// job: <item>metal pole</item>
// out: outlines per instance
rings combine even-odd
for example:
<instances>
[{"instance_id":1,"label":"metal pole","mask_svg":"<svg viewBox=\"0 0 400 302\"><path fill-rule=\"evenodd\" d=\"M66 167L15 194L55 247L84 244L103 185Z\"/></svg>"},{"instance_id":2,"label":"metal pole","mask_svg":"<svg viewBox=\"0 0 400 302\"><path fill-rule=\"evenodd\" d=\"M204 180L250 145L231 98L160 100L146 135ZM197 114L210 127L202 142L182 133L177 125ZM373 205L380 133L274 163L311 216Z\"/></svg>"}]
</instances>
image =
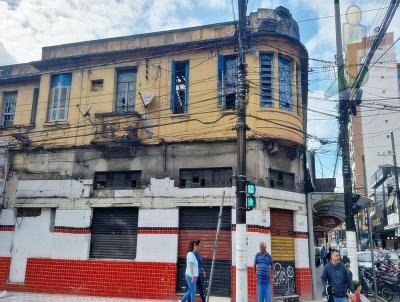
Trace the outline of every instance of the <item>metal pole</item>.
<instances>
[{"instance_id":1,"label":"metal pole","mask_svg":"<svg viewBox=\"0 0 400 302\"><path fill-rule=\"evenodd\" d=\"M307 194L307 219L308 225L309 243L308 241L309 247L310 263L312 274L313 301L314 300L318 300L321 294L317 292L317 278L316 274L317 274L315 263L315 246L314 241L315 243L314 235L313 216L312 207L313 199L311 193Z\"/></svg>"},{"instance_id":2,"label":"metal pole","mask_svg":"<svg viewBox=\"0 0 400 302\"><path fill-rule=\"evenodd\" d=\"M369 204L366 210L367 212L368 228L368 232L370 247L373 276L373 280L374 292L375 301L379 301L377 299L378 296L377 291L377 282L375 269L374 248L374 242L372 236L372 223L370 215L370 208L369 210L370 205ZM367 198L368 196L368 188L366 171L366 167L365 158L363 154L362 157L363 168L364 180L364 193Z\"/></svg>"},{"instance_id":3,"label":"metal pole","mask_svg":"<svg viewBox=\"0 0 400 302\"><path fill-rule=\"evenodd\" d=\"M391 132L391 137L392 151L393 161L394 171L395 181L396 193L397 205L397 209L399 217L399 228L400 226L400 198L399 193L400 195L399 184L399 180L397 162L396 153L395 149L394 134L395 133Z\"/></svg>"},{"instance_id":4,"label":"metal pole","mask_svg":"<svg viewBox=\"0 0 400 302\"><path fill-rule=\"evenodd\" d=\"M213 249L212 262L209 280L207 295L207 302L209 302L209 299L211 292L212 283L214 274L214 270L216 254L217 247L219 234L221 226L222 217L223 207L225 196L225 191L223 191L223 195L219 213L218 220L216 235Z\"/></svg>"},{"instance_id":5,"label":"metal pole","mask_svg":"<svg viewBox=\"0 0 400 302\"><path fill-rule=\"evenodd\" d=\"M247 241L246 218L246 196L245 192L246 180L246 71L244 47L244 39L246 19L246 0L238 0L239 19L238 24L238 48L239 52L238 57L237 84L237 103L238 115L236 127L237 134L236 157L236 245L236 302L247 302L248 297L247 292Z\"/></svg>"},{"instance_id":6,"label":"metal pole","mask_svg":"<svg viewBox=\"0 0 400 302\"><path fill-rule=\"evenodd\" d=\"M334 0L335 12L336 43L337 53L337 61L339 92L339 113L340 135L339 143L340 143L342 151L342 169L344 192L346 235L346 241L348 256L351 262L351 269L356 280L358 280L357 252L355 227L354 218L352 211L352 173L350 161L349 135L348 131L350 102L349 101L349 94L347 90L347 85L345 77L345 71L343 59L340 10L339 0Z\"/></svg>"}]
</instances>

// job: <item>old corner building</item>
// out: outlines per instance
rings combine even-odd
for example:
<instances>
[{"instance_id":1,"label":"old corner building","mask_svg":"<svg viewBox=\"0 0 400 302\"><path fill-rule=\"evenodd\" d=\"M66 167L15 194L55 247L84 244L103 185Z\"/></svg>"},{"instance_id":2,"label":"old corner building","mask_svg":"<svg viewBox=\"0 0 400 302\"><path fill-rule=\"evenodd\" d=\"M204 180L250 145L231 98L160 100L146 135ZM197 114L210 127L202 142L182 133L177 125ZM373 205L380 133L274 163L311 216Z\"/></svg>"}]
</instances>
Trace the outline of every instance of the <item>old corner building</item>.
<instances>
[{"instance_id":1,"label":"old corner building","mask_svg":"<svg viewBox=\"0 0 400 302\"><path fill-rule=\"evenodd\" d=\"M184 267L188 239L201 239L206 272L210 270L219 206L225 194L222 225L216 257L216 271L211 293L215 296L234 298L235 278L235 189L232 176L235 170L236 74L235 23L229 22L176 30L45 47L40 61L0 67L2 200L0 223L0 289L105 296L171 299L184 290ZM308 54L300 41L298 27L287 9L280 7L274 10L261 9L249 16L248 52L246 56L249 86L247 113L248 132L247 157L247 178L257 183L257 209L247 212L249 301L257 300L253 261L261 240L265 242L275 261L274 288L275 296L296 294L304 298L311 296L311 273L308 254L308 240L304 182Z\"/></svg>"}]
</instances>

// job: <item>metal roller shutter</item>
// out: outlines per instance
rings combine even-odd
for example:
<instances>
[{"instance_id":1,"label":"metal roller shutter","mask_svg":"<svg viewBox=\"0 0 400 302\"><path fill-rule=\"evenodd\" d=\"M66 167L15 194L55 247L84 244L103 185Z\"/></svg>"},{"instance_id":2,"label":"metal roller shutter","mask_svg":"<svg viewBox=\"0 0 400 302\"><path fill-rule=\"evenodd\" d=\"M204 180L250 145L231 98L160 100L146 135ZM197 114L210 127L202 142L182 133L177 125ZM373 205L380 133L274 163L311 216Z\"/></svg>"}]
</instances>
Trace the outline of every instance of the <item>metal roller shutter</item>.
<instances>
[{"instance_id":1,"label":"metal roller shutter","mask_svg":"<svg viewBox=\"0 0 400 302\"><path fill-rule=\"evenodd\" d=\"M179 229L177 287L178 292L184 292L186 288L185 274L187 249L188 245L191 240L201 240L200 251L203 258L204 266L206 272L205 285L207 287L210 274L212 259L212 255L218 221L219 207L181 207L179 213ZM219 241L217 249L213 281L211 292L212 296L231 296L231 268L232 262L231 233L231 207L224 207L222 217L221 229L219 235Z\"/></svg>"},{"instance_id":2,"label":"metal roller shutter","mask_svg":"<svg viewBox=\"0 0 400 302\"><path fill-rule=\"evenodd\" d=\"M93 211L92 225L91 230L91 240L90 257L94 258L131 259L135 259L136 255L138 219L138 208L95 208Z\"/></svg>"},{"instance_id":3,"label":"metal roller shutter","mask_svg":"<svg viewBox=\"0 0 400 302\"><path fill-rule=\"evenodd\" d=\"M278 296L286 296L295 294L295 252L293 232L293 213L292 211L276 209L271 209L271 253L274 263L274 274L273 279L275 295Z\"/></svg>"}]
</instances>

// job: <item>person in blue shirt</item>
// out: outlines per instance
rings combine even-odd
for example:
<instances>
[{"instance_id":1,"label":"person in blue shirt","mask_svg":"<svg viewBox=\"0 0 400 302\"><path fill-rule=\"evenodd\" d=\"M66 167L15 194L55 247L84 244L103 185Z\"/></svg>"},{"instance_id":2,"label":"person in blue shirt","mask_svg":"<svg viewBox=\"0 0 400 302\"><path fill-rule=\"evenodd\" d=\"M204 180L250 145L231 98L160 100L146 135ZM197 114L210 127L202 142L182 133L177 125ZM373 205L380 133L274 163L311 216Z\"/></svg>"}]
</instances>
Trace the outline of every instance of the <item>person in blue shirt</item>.
<instances>
[{"instance_id":1,"label":"person in blue shirt","mask_svg":"<svg viewBox=\"0 0 400 302\"><path fill-rule=\"evenodd\" d=\"M273 262L272 257L266 250L266 246L265 242L260 242L260 252L256 254L254 262L254 270L257 280L258 302L271 302L270 278L270 274L272 270L273 266Z\"/></svg>"},{"instance_id":2,"label":"person in blue shirt","mask_svg":"<svg viewBox=\"0 0 400 302\"><path fill-rule=\"evenodd\" d=\"M354 291L353 284L352 280L350 275L346 269L344 264L340 260L339 250L333 249L331 251L331 260L324 268L321 278L324 290L323 293L323 297L327 300L328 292L327 294L326 289L328 284L332 289L332 298L334 302L347 302L347 298L352 299L353 297L352 291Z\"/></svg>"},{"instance_id":3,"label":"person in blue shirt","mask_svg":"<svg viewBox=\"0 0 400 302\"><path fill-rule=\"evenodd\" d=\"M196 243L196 252L194 252L195 255L198 262L198 268L199 274L197 280L196 286L201 298L202 302L206 302L206 300L204 290L204 279L206 275L203 266L203 260L199 250L200 246L200 240L197 240Z\"/></svg>"},{"instance_id":4,"label":"person in blue shirt","mask_svg":"<svg viewBox=\"0 0 400 302\"><path fill-rule=\"evenodd\" d=\"M182 299L182 302L186 302L190 299L191 301L195 301L196 293L196 284L199 273L198 268L198 262L194 253L197 251L196 242L197 241L190 241L189 244L187 252L186 263L187 263L186 267L185 276L187 284L187 290L185 294Z\"/></svg>"}]
</instances>

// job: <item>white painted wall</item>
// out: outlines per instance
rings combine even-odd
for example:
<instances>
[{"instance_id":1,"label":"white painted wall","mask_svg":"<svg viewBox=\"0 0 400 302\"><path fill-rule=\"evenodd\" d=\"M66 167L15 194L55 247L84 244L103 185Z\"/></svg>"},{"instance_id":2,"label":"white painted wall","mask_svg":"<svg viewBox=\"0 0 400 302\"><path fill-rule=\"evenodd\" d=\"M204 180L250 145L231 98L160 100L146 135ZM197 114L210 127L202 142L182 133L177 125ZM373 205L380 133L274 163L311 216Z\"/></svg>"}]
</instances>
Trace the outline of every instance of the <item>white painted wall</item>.
<instances>
[{"instance_id":1,"label":"white painted wall","mask_svg":"<svg viewBox=\"0 0 400 302\"><path fill-rule=\"evenodd\" d=\"M309 268L310 266L309 260L308 239L299 238L295 238L294 240L295 252L295 267L298 268Z\"/></svg>"},{"instance_id":2,"label":"white painted wall","mask_svg":"<svg viewBox=\"0 0 400 302\"><path fill-rule=\"evenodd\" d=\"M86 260L90 259L89 258L91 234L79 234L57 233L51 233L51 252L50 257L53 259L65 259Z\"/></svg>"},{"instance_id":3,"label":"white painted wall","mask_svg":"<svg viewBox=\"0 0 400 302\"><path fill-rule=\"evenodd\" d=\"M177 228L179 225L179 209L140 209L138 219L138 227L173 227Z\"/></svg>"},{"instance_id":4,"label":"white painted wall","mask_svg":"<svg viewBox=\"0 0 400 302\"><path fill-rule=\"evenodd\" d=\"M0 257L10 257L11 255L11 249L13 241L14 236L14 232L12 231L0 231ZM15 222L15 218L14 211L11 209L1 209L0 212L0 225L3 225L14 226Z\"/></svg>"},{"instance_id":5,"label":"white painted wall","mask_svg":"<svg viewBox=\"0 0 400 302\"><path fill-rule=\"evenodd\" d=\"M137 241L137 252L136 261L164 262L169 263L177 263L178 243L178 234L138 234Z\"/></svg>"},{"instance_id":6,"label":"white painted wall","mask_svg":"<svg viewBox=\"0 0 400 302\"><path fill-rule=\"evenodd\" d=\"M71 179L66 180L18 180L16 196L18 198L47 197L61 197L74 198L89 197L90 189L92 184L92 180L83 180L79 181Z\"/></svg>"},{"instance_id":7,"label":"white painted wall","mask_svg":"<svg viewBox=\"0 0 400 302\"><path fill-rule=\"evenodd\" d=\"M55 219L55 226L60 226L80 228L86 228L90 227L91 223L92 211L91 209L86 209L80 210L82 209L70 210L58 210L57 208Z\"/></svg>"},{"instance_id":8,"label":"white painted wall","mask_svg":"<svg viewBox=\"0 0 400 302\"><path fill-rule=\"evenodd\" d=\"M0 225L14 225L15 223L15 217L14 210L12 209L1 209L0 212Z\"/></svg>"},{"instance_id":9,"label":"white painted wall","mask_svg":"<svg viewBox=\"0 0 400 302\"><path fill-rule=\"evenodd\" d=\"M11 262L9 280L12 282L24 282L27 260L28 257L50 257L51 255L52 237L50 231L50 217L51 209L42 209L41 215L36 217L22 217L17 219L17 223L15 229L13 247L11 253L12 258Z\"/></svg>"},{"instance_id":10,"label":"white painted wall","mask_svg":"<svg viewBox=\"0 0 400 302\"><path fill-rule=\"evenodd\" d=\"M294 231L297 232L308 232L307 217L307 215L297 214L295 212L293 216L294 220Z\"/></svg>"}]
</instances>

